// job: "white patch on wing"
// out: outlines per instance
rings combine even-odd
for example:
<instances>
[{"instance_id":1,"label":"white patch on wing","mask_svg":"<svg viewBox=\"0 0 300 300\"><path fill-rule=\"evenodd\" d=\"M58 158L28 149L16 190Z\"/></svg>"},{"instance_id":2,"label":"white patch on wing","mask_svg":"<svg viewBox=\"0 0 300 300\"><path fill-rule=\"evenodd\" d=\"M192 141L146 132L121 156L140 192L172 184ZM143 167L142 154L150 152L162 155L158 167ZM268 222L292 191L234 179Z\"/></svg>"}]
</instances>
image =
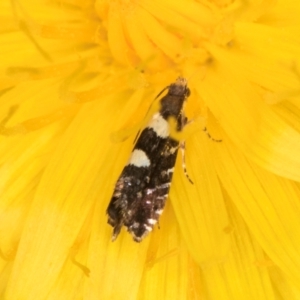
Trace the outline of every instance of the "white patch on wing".
<instances>
[{"instance_id":1,"label":"white patch on wing","mask_svg":"<svg viewBox=\"0 0 300 300\"><path fill-rule=\"evenodd\" d=\"M146 224L144 224L145 229L150 232L152 231L152 227L151 227Z\"/></svg>"},{"instance_id":2,"label":"white patch on wing","mask_svg":"<svg viewBox=\"0 0 300 300\"><path fill-rule=\"evenodd\" d=\"M174 167L167 170L168 176L169 174L174 172Z\"/></svg>"},{"instance_id":3,"label":"white patch on wing","mask_svg":"<svg viewBox=\"0 0 300 300\"><path fill-rule=\"evenodd\" d=\"M153 219L148 219L148 224L153 225L157 223L157 220Z\"/></svg>"},{"instance_id":4,"label":"white patch on wing","mask_svg":"<svg viewBox=\"0 0 300 300\"><path fill-rule=\"evenodd\" d=\"M160 113L157 113L153 115L153 117L149 123L147 127L152 128L157 135L162 138L165 138L169 137L169 125L167 121L162 117Z\"/></svg>"},{"instance_id":5,"label":"white patch on wing","mask_svg":"<svg viewBox=\"0 0 300 300\"><path fill-rule=\"evenodd\" d=\"M127 165L131 164L137 167L146 167L150 166L150 161L148 157L144 151L143 150L135 149L132 153L128 163Z\"/></svg>"},{"instance_id":6,"label":"white patch on wing","mask_svg":"<svg viewBox=\"0 0 300 300\"><path fill-rule=\"evenodd\" d=\"M159 186L157 186L157 189L164 189L170 187L171 184L169 183L165 183Z\"/></svg>"}]
</instances>

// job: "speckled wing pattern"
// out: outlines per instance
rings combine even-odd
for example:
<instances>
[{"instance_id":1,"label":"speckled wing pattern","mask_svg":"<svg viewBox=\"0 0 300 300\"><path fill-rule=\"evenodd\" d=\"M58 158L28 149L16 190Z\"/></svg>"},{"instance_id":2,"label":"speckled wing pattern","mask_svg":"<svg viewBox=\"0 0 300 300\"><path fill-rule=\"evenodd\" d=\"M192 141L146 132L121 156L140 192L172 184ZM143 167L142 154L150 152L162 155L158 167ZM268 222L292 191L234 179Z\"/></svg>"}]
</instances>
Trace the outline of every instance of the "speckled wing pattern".
<instances>
[{"instance_id":1,"label":"speckled wing pattern","mask_svg":"<svg viewBox=\"0 0 300 300\"><path fill-rule=\"evenodd\" d=\"M117 181L111 200L107 209L108 218L108 222L113 228L113 233L112 240L115 240L119 234L122 226L125 226L136 242L141 242L146 235L153 229L163 211L170 187L179 146L179 142L170 137L168 120L173 117L176 121L176 130L181 131L186 123L186 119L183 112L184 104L191 91L187 88L187 79L179 77L176 82L167 87L167 94L160 99L160 111L153 115L148 125L142 131L135 145L130 158Z\"/></svg>"}]
</instances>

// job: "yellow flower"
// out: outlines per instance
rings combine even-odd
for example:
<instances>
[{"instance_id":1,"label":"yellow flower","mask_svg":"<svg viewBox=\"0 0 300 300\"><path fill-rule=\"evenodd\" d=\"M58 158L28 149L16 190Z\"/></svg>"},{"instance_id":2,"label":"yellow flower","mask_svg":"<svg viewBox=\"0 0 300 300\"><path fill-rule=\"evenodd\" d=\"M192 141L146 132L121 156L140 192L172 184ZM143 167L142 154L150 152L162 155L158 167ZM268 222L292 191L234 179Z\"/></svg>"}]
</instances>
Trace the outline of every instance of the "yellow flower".
<instances>
[{"instance_id":1,"label":"yellow flower","mask_svg":"<svg viewBox=\"0 0 300 300\"><path fill-rule=\"evenodd\" d=\"M300 289L300 141L299 69L300 47L300 3L293 0L213 0L135 0L62 1L54 2L3 0L0 5L1 13L0 58L1 62L0 151L0 228L1 298L9 300L39 299L231 299L299 299ZM116 241L111 242L112 227L107 224L106 210L116 181L130 154L137 129L145 123L146 114L156 94L180 75L187 77L191 91L185 114L194 121L185 129L187 168L194 185L190 184L182 171L179 156L168 202L157 228L140 243L135 243L124 228ZM214 143L201 131L205 126L214 138L221 138L223 143Z\"/></svg>"}]
</instances>

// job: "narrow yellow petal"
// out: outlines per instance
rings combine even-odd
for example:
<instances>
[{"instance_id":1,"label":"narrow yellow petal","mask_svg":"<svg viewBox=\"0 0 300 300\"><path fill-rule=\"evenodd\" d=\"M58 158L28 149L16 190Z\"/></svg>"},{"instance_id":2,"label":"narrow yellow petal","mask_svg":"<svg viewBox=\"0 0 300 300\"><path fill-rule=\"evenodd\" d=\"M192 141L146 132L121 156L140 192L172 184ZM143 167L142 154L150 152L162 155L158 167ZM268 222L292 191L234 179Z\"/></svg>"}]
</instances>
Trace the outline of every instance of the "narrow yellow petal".
<instances>
[{"instance_id":1,"label":"narrow yellow petal","mask_svg":"<svg viewBox=\"0 0 300 300\"><path fill-rule=\"evenodd\" d=\"M118 10L113 6L109 8L108 25L108 41L112 54L117 61L123 64L130 65L133 60L133 55L126 41L126 40L123 28L122 19L122 15L120 15Z\"/></svg>"},{"instance_id":2,"label":"narrow yellow petal","mask_svg":"<svg viewBox=\"0 0 300 300\"><path fill-rule=\"evenodd\" d=\"M233 207L228 198L228 206L232 228L231 237L231 246L227 256L223 260L213 263L203 264L201 268L209 299L246 299L276 299L273 289L272 282L265 264L266 259L263 251L260 246L253 238L242 218L234 207ZM210 284L213 280L214 284Z\"/></svg>"},{"instance_id":3,"label":"narrow yellow petal","mask_svg":"<svg viewBox=\"0 0 300 300\"><path fill-rule=\"evenodd\" d=\"M156 69L166 66L168 61L166 57L163 56L161 52L157 51L156 47L152 40L149 37L143 26L144 20L141 21L138 17L142 12L138 12L141 8L137 8L138 11L133 15L131 14L125 17L126 32L134 49L141 59L141 60L146 61L147 67L151 68Z\"/></svg>"},{"instance_id":4,"label":"narrow yellow petal","mask_svg":"<svg viewBox=\"0 0 300 300\"><path fill-rule=\"evenodd\" d=\"M154 229L160 231L159 234L153 235L151 238L151 245L149 248L148 253L149 259L144 270L144 272L138 298L143 299L185 299L189 291L189 278L188 274L189 270L189 255L185 244L181 237L180 231L176 223L174 214L169 204L167 206L160 222L161 229ZM175 221L170 224L170 219Z\"/></svg>"},{"instance_id":5,"label":"narrow yellow petal","mask_svg":"<svg viewBox=\"0 0 300 300\"><path fill-rule=\"evenodd\" d=\"M241 153L233 150L233 145L228 141L219 148L216 148L221 158L222 163L217 170L221 181L254 235L270 258L280 267L295 284L299 284L300 247L300 233L294 229L300 227L299 220L300 207L298 203L299 193L297 186L287 180L267 172L246 160ZM262 179L264 183L262 187L261 183Z\"/></svg>"},{"instance_id":6,"label":"narrow yellow petal","mask_svg":"<svg viewBox=\"0 0 300 300\"><path fill-rule=\"evenodd\" d=\"M229 244L229 237L226 233L226 229L229 224L227 213L222 194L215 170L214 163L210 154L210 148L207 143L214 143L208 139L205 134L201 132L187 140L187 166L189 175L195 183L191 184L184 175L181 165L181 158L178 159L174 181L170 194L171 201L181 229L188 246L195 259L199 262L220 259L227 253ZM192 151L189 149L198 149L198 151Z\"/></svg>"}]
</instances>

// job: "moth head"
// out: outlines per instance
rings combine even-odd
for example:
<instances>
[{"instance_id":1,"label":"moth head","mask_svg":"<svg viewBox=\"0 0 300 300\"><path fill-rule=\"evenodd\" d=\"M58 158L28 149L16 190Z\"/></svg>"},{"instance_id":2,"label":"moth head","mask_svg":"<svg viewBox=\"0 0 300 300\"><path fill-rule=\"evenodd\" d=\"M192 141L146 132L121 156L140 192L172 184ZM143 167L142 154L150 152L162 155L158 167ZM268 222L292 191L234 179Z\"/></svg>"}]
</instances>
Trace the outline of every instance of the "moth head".
<instances>
[{"instance_id":1,"label":"moth head","mask_svg":"<svg viewBox=\"0 0 300 300\"><path fill-rule=\"evenodd\" d=\"M175 83L171 84L169 87L169 94L172 95L180 96L184 96L185 98L190 96L190 90L187 86L187 79L182 77L178 77Z\"/></svg>"}]
</instances>

